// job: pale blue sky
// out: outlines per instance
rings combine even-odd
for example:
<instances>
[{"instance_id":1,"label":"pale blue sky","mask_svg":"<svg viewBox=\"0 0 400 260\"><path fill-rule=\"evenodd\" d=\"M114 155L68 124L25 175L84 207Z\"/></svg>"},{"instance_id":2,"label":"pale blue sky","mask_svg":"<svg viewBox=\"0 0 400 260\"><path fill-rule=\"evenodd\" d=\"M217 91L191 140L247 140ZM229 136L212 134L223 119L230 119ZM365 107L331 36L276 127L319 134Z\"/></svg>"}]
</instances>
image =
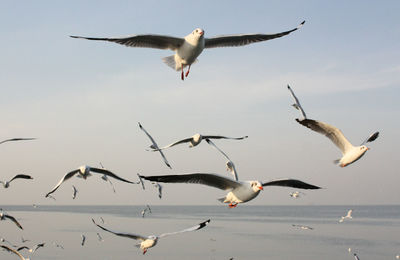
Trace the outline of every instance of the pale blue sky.
<instances>
[{"instance_id":1,"label":"pale blue sky","mask_svg":"<svg viewBox=\"0 0 400 260\"><path fill-rule=\"evenodd\" d=\"M180 145L165 152L174 170L169 170L158 155L143 150L151 143L136 125L139 120L161 146L197 133L235 136L250 135L246 141L215 141L235 162L241 180L266 180L283 177L297 178L327 188L320 191L311 192L296 202L288 196L291 189L269 188L250 204L375 204L400 203L399 178L396 162L399 130L400 38L399 1L350 1L260 1L256 2L230 1L204 1L194 4L187 1L70 1L66 2L44 1L28 2L2 1L0 11L0 29L2 33L0 69L0 115L2 119L0 137L39 137L36 141L1 145L2 170L1 179L7 179L20 171L34 176L34 182L14 182L9 189L0 191L7 204L54 203L43 198L65 173L83 164L97 166L100 161L109 169L124 177L135 180L137 171L145 175L196 172L213 172L225 174L225 159L205 143L193 149ZM194 65L187 80L181 82L179 74L162 63L161 58L172 55L171 51L126 47L115 44L71 39L69 35L97 36L102 37L149 33L185 36L197 27L203 28L207 37L223 34L242 33L276 33L294 28L304 19L307 23L299 30L283 38L239 48L224 48L205 50ZM216 198L224 196L224 191L198 185L164 184L164 199L159 201L155 190L150 187L143 193L139 187L116 183L117 194L113 194L107 183L93 176L85 182L79 179L68 180L56 193L57 204L217 204ZM291 107L292 101L286 87L287 83L292 86L310 118L324 121L339 127L354 145L360 143L373 131L379 130L382 136L369 146L373 148L358 162L342 170L331 162L341 156L340 152L326 138L303 127L293 120L300 115ZM80 190L77 200L71 200L72 183Z\"/></svg>"}]
</instances>

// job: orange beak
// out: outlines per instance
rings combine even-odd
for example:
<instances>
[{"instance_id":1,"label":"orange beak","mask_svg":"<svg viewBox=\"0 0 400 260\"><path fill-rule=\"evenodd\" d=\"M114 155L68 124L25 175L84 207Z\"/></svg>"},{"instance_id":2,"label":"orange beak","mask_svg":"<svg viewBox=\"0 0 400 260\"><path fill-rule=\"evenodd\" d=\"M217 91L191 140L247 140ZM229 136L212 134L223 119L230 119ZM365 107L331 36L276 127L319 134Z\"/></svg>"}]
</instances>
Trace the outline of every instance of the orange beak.
<instances>
[{"instance_id":1,"label":"orange beak","mask_svg":"<svg viewBox=\"0 0 400 260\"><path fill-rule=\"evenodd\" d=\"M263 190L263 187L261 186L258 188L261 190Z\"/></svg>"},{"instance_id":2,"label":"orange beak","mask_svg":"<svg viewBox=\"0 0 400 260\"><path fill-rule=\"evenodd\" d=\"M204 31L202 31L198 34L203 35L204 33Z\"/></svg>"},{"instance_id":3,"label":"orange beak","mask_svg":"<svg viewBox=\"0 0 400 260\"><path fill-rule=\"evenodd\" d=\"M367 149L366 147L367 151L371 149L372 148L367 147Z\"/></svg>"}]
</instances>

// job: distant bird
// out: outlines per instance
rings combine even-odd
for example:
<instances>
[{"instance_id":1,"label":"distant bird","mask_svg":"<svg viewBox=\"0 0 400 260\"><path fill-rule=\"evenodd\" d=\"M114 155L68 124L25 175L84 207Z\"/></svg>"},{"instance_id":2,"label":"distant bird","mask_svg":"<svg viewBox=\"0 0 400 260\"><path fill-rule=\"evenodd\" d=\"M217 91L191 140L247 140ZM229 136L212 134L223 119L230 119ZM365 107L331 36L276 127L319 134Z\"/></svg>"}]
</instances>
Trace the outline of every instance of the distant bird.
<instances>
[{"instance_id":1,"label":"distant bird","mask_svg":"<svg viewBox=\"0 0 400 260\"><path fill-rule=\"evenodd\" d=\"M13 216L6 214L2 211L2 209L0 209L1 210L0 214L0 221L3 220L4 220L8 219L12 221L21 229L23 229L21 225Z\"/></svg>"},{"instance_id":2,"label":"distant bird","mask_svg":"<svg viewBox=\"0 0 400 260\"><path fill-rule=\"evenodd\" d=\"M158 191L158 196L160 200L162 197L162 186L157 182L153 182L151 183L155 186L153 187L156 187Z\"/></svg>"},{"instance_id":3,"label":"distant bird","mask_svg":"<svg viewBox=\"0 0 400 260\"><path fill-rule=\"evenodd\" d=\"M300 197L300 193L301 194L305 195L305 193L297 191L289 193L289 196L293 198L299 198Z\"/></svg>"},{"instance_id":4,"label":"distant bird","mask_svg":"<svg viewBox=\"0 0 400 260\"><path fill-rule=\"evenodd\" d=\"M281 186L305 189L319 189L321 188L295 179L283 179L262 183L259 181L236 181L219 175L203 173L195 173L191 174L173 175L149 176L141 176L143 179L154 182L173 183L190 183L207 185L224 190L229 190L228 195L218 200L224 203L229 203L229 207L232 208L236 207L240 203L244 203L253 199L257 196L264 186Z\"/></svg>"},{"instance_id":5,"label":"distant bird","mask_svg":"<svg viewBox=\"0 0 400 260\"><path fill-rule=\"evenodd\" d=\"M75 199L78 192L78 191L74 185L72 185L73 191L72 198Z\"/></svg>"},{"instance_id":6,"label":"distant bird","mask_svg":"<svg viewBox=\"0 0 400 260\"><path fill-rule=\"evenodd\" d=\"M5 243L7 243L13 247L17 247L18 246L11 243L11 242L7 240L2 237L0 238L0 242Z\"/></svg>"},{"instance_id":7,"label":"distant bird","mask_svg":"<svg viewBox=\"0 0 400 260\"><path fill-rule=\"evenodd\" d=\"M314 131L324 135L330 139L342 152L342 157L333 162L336 163L343 167L347 166L353 163L362 157L366 152L369 148L364 145L377 139L379 135L379 131L372 134L359 146L354 146L350 143L339 129L331 125L318 121L306 118L306 115L297 98L294 94L289 85L288 84L288 88L294 98L296 102L293 106L301 111L303 119L296 119L296 121L302 125L307 127Z\"/></svg>"},{"instance_id":8,"label":"distant bird","mask_svg":"<svg viewBox=\"0 0 400 260\"><path fill-rule=\"evenodd\" d=\"M18 141L33 140L37 139L35 138L10 138L12 139L7 139L0 142L0 144L7 143L5 142Z\"/></svg>"},{"instance_id":9,"label":"distant bird","mask_svg":"<svg viewBox=\"0 0 400 260\"><path fill-rule=\"evenodd\" d=\"M137 175L139 179L139 182L137 183L140 183L142 187L143 190L145 190L145 186L143 181L140 175L138 173Z\"/></svg>"},{"instance_id":10,"label":"distant bird","mask_svg":"<svg viewBox=\"0 0 400 260\"><path fill-rule=\"evenodd\" d=\"M141 243L136 245L136 247L138 247L143 250L143 254L145 254L149 248L154 247L157 243L159 238L162 238L167 236L172 235L178 234L186 232L198 230L203 228L209 224L210 220L210 219L201 223L197 225L180 231L168 233L166 233L159 235L144 236L135 234L127 233L123 233L112 231L103 227L99 225L92 219L93 223L97 226L105 231L115 234L115 235L129 238L142 241L141 242Z\"/></svg>"},{"instance_id":11,"label":"distant bird","mask_svg":"<svg viewBox=\"0 0 400 260\"><path fill-rule=\"evenodd\" d=\"M105 221L104 220L101 216L100 219L104 225Z\"/></svg>"},{"instance_id":12,"label":"distant bird","mask_svg":"<svg viewBox=\"0 0 400 260\"><path fill-rule=\"evenodd\" d=\"M81 240L82 238L81 242L81 246L84 246L86 240L86 236L83 234L81 234Z\"/></svg>"},{"instance_id":13,"label":"distant bird","mask_svg":"<svg viewBox=\"0 0 400 260\"><path fill-rule=\"evenodd\" d=\"M304 20L298 27L288 31L274 34L247 34L225 35L208 38L204 38L204 30L199 28L196 29L191 33L183 38L174 37L162 35L149 34L145 35L135 35L126 37L112 38L100 38L76 36L71 36L69 37L91 40L107 41L116 43L131 47L141 47L161 49L168 49L175 51L175 55L163 58L163 61L169 66L177 71L181 70L181 79L184 80L184 76L188 76L192 64L197 61L197 58L205 48L226 47L234 47L247 45L253 43L265 41L281 37L287 35L301 27L305 22ZM184 74L184 67L189 66L188 71Z\"/></svg>"},{"instance_id":14,"label":"distant bird","mask_svg":"<svg viewBox=\"0 0 400 260\"><path fill-rule=\"evenodd\" d=\"M92 175L91 172L100 173L98 174L103 174L121 181L133 184L138 184L124 179L116 175L110 171L104 169L96 168L88 166L81 166L81 167L66 174L59 182L51 191L47 193L45 197L47 197L51 194L55 192L63 182L69 179L78 173L77 177L79 177L85 179L90 176Z\"/></svg>"},{"instance_id":15,"label":"distant bird","mask_svg":"<svg viewBox=\"0 0 400 260\"><path fill-rule=\"evenodd\" d=\"M396 255L396 259L400 259L400 255Z\"/></svg>"},{"instance_id":16,"label":"distant bird","mask_svg":"<svg viewBox=\"0 0 400 260\"><path fill-rule=\"evenodd\" d=\"M15 175L11 180L7 181L0 181L0 183L2 183L4 188L8 188L10 185L10 184L13 180L20 179L32 179L34 178L28 175L22 174L17 174L19 175Z\"/></svg>"},{"instance_id":17,"label":"distant bird","mask_svg":"<svg viewBox=\"0 0 400 260\"><path fill-rule=\"evenodd\" d=\"M49 194L46 196L46 198L50 198L54 200L55 202L56 200L57 199L53 196Z\"/></svg>"},{"instance_id":18,"label":"distant bird","mask_svg":"<svg viewBox=\"0 0 400 260\"><path fill-rule=\"evenodd\" d=\"M360 260L360 259L356 253L353 254L356 260Z\"/></svg>"},{"instance_id":19,"label":"distant bird","mask_svg":"<svg viewBox=\"0 0 400 260\"><path fill-rule=\"evenodd\" d=\"M146 208L141 211L142 218L144 218L144 217L147 212L151 213L151 209L148 204L147 206L146 204Z\"/></svg>"},{"instance_id":20,"label":"distant bird","mask_svg":"<svg viewBox=\"0 0 400 260\"><path fill-rule=\"evenodd\" d=\"M53 245L58 248L64 249L64 247L60 244L59 244L54 241L53 240Z\"/></svg>"},{"instance_id":21,"label":"distant bird","mask_svg":"<svg viewBox=\"0 0 400 260\"><path fill-rule=\"evenodd\" d=\"M115 188L113 184L109 178L108 178L106 174L103 174L101 177L101 179L107 182L109 182L112 188L114 193L116 192ZM100 165L102 169L106 169L105 168L100 161Z\"/></svg>"},{"instance_id":22,"label":"distant bird","mask_svg":"<svg viewBox=\"0 0 400 260\"><path fill-rule=\"evenodd\" d=\"M31 240L25 239L21 236L21 242L23 243L28 242Z\"/></svg>"},{"instance_id":23,"label":"distant bird","mask_svg":"<svg viewBox=\"0 0 400 260\"><path fill-rule=\"evenodd\" d=\"M105 241L104 240L98 232L97 234L98 240L101 242Z\"/></svg>"},{"instance_id":24,"label":"distant bird","mask_svg":"<svg viewBox=\"0 0 400 260\"><path fill-rule=\"evenodd\" d=\"M0 247L1 247L7 251L15 254L22 260L30 260L30 258L26 258L16 250L9 247L5 245L0 245Z\"/></svg>"},{"instance_id":25,"label":"distant bird","mask_svg":"<svg viewBox=\"0 0 400 260\"><path fill-rule=\"evenodd\" d=\"M190 143L189 146L191 148L198 145L203 139L226 139L241 140L247 138L248 138L248 136L238 137L238 138L222 136L213 136L211 135L203 136L200 134L196 134L191 137L178 141L168 145L161 148L155 149L157 148L150 146L150 148L154 149L151 151L159 151L164 149L169 148L176 145L184 143Z\"/></svg>"},{"instance_id":26,"label":"distant bird","mask_svg":"<svg viewBox=\"0 0 400 260\"><path fill-rule=\"evenodd\" d=\"M222 154L228 161L226 162L227 170L228 171L230 171L233 176L234 180L238 181L238 177L236 169L234 164L228 156L219 148L209 139L206 139L206 142L212 146Z\"/></svg>"},{"instance_id":27,"label":"distant bird","mask_svg":"<svg viewBox=\"0 0 400 260\"><path fill-rule=\"evenodd\" d=\"M140 123L140 122L138 123L140 128L148 137L150 139L152 143L151 148L157 150L159 152L163 159L165 164L171 169L172 169L172 168L167 160L165 156L161 150L159 150L159 148L157 144L150 134L146 131Z\"/></svg>"},{"instance_id":28,"label":"distant bird","mask_svg":"<svg viewBox=\"0 0 400 260\"><path fill-rule=\"evenodd\" d=\"M299 228L303 230L312 230L315 229L309 226L302 225L292 224L293 227L295 227Z\"/></svg>"},{"instance_id":29,"label":"distant bird","mask_svg":"<svg viewBox=\"0 0 400 260\"><path fill-rule=\"evenodd\" d=\"M39 207L37 206L39 205L33 204L31 205L35 208Z\"/></svg>"},{"instance_id":30,"label":"distant bird","mask_svg":"<svg viewBox=\"0 0 400 260\"><path fill-rule=\"evenodd\" d=\"M338 221L341 223L346 219L351 219L353 218L352 215L353 210L352 209L348 210L348 211L346 216L342 216L340 220Z\"/></svg>"},{"instance_id":31,"label":"distant bird","mask_svg":"<svg viewBox=\"0 0 400 260\"><path fill-rule=\"evenodd\" d=\"M19 247L17 250L18 251L20 251L24 249L28 250L28 252L32 253L36 252L39 248L44 247L45 243L39 243L41 244L37 244L35 248L30 248L26 246Z\"/></svg>"}]
</instances>

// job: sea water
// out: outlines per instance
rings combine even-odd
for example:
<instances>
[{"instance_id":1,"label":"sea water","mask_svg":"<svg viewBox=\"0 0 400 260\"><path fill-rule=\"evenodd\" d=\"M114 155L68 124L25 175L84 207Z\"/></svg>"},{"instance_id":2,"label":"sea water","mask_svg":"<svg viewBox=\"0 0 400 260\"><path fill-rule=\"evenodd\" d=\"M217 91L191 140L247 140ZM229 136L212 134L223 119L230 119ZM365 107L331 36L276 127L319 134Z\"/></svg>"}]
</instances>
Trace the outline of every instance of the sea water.
<instances>
[{"instance_id":1,"label":"sea water","mask_svg":"<svg viewBox=\"0 0 400 260\"><path fill-rule=\"evenodd\" d=\"M10 220L0 222L0 236L17 246L26 245L30 247L45 241L45 247L32 254L26 251L20 251L23 255L32 259L58 259L62 260L81 259L188 259L192 260L203 259L260 259L283 260L290 259L303 260L324 259L329 260L354 259L354 252L363 260L396 259L396 255L400 254L400 206L254 206L240 205L232 210L223 205L213 206L151 206L151 211L142 218L141 213L145 206L39 206L35 207L31 206L1 206L4 210L18 219L25 230L20 230ZM99 224L114 231L132 233L143 235L154 235L181 230L195 225L210 218L210 225L201 230L162 238L156 246L143 255L141 251L134 246L138 241L113 235L102 230L92 223L92 218ZM0 260L18 259L18 257L4 251L0 251ZM349 209L353 209L353 219L346 219L343 223L339 223L341 216L345 216ZM81 246L81 234L86 236L85 246ZM302 229L294 225L310 226L312 230ZM32 241L22 244L21 236ZM99 241L96 232L101 235L105 241ZM64 249L56 247L53 242L63 245ZM100 217L105 220L103 224Z\"/></svg>"}]
</instances>

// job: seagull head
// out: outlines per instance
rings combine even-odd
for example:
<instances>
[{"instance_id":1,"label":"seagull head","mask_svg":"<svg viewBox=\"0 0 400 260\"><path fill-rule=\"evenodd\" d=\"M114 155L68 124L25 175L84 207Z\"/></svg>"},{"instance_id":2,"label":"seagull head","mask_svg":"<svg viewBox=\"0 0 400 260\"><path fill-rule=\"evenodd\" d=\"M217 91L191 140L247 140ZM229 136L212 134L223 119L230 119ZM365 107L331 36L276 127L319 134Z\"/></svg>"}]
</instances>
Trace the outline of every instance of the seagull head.
<instances>
[{"instance_id":1,"label":"seagull head","mask_svg":"<svg viewBox=\"0 0 400 260\"><path fill-rule=\"evenodd\" d=\"M80 166L79 169L79 174L83 175L81 176L85 178L91 175L90 172L90 167L86 165L82 165L84 166Z\"/></svg>"},{"instance_id":2,"label":"seagull head","mask_svg":"<svg viewBox=\"0 0 400 260\"><path fill-rule=\"evenodd\" d=\"M250 183L251 187L254 192L260 192L258 191L263 190L263 188L262 184L258 181L251 181Z\"/></svg>"},{"instance_id":3,"label":"seagull head","mask_svg":"<svg viewBox=\"0 0 400 260\"><path fill-rule=\"evenodd\" d=\"M368 146L363 145L361 147L360 145L360 150L363 154L364 153L370 149L371 148L366 147Z\"/></svg>"},{"instance_id":4,"label":"seagull head","mask_svg":"<svg viewBox=\"0 0 400 260\"><path fill-rule=\"evenodd\" d=\"M200 28L195 28L197 29L193 30L192 35L193 35L199 38L204 36L204 30Z\"/></svg>"}]
</instances>

